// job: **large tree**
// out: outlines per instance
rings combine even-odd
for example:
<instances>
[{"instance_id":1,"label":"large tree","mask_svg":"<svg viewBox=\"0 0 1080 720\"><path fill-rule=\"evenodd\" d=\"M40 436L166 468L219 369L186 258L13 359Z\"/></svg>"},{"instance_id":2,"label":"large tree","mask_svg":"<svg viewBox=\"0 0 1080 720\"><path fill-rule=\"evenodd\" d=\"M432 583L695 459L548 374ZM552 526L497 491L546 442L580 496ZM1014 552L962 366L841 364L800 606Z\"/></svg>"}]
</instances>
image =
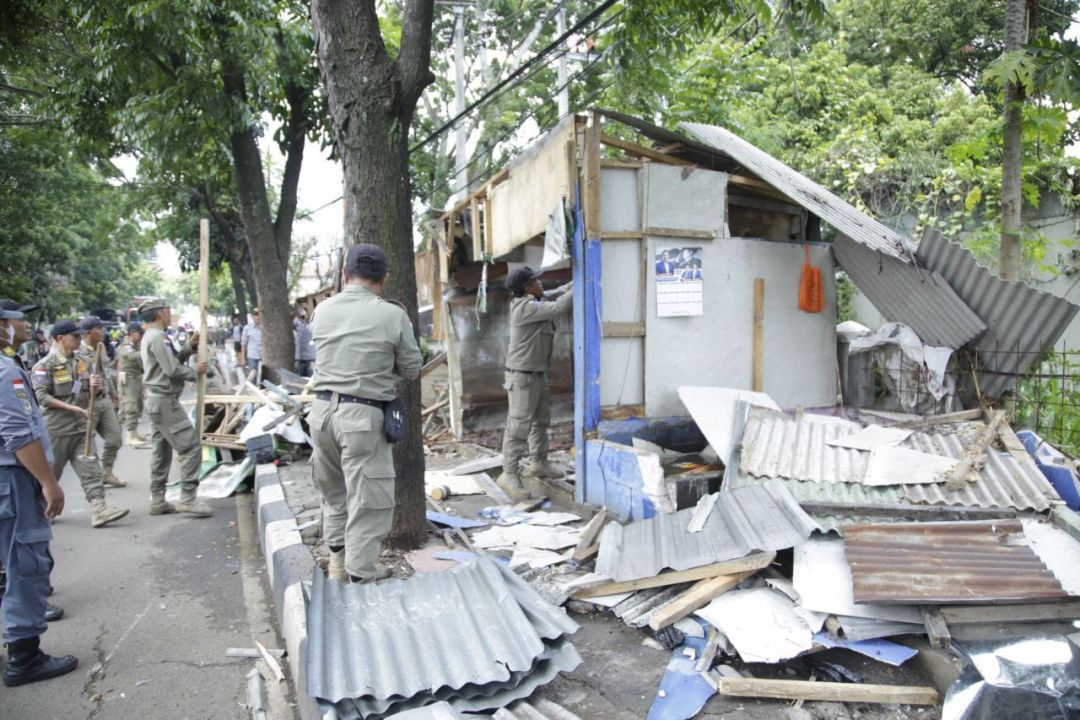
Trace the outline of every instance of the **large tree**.
<instances>
[{"instance_id":1,"label":"large tree","mask_svg":"<svg viewBox=\"0 0 1080 720\"><path fill-rule=\"evenodd\" d=\"M319 59L334 133L335 147L344 165L345 243L370 242L380 245L388 255L391 271L385 295L403 304L415 328L418 324L417 299L412 230L412 214L409 157L409 133L419 96L435 78L429 69L434 0L405 0L401 14L400 41L395 54L384 38L374 0L312 0L311 11ZM394 526L389 541L399 547L412 547L422 542L425 533L423 487L424 465L420 419L420 383L407 383L402 394L409 419L403 437L394 447L394 458L399 478Z\"/></svg>"}]
</instances>

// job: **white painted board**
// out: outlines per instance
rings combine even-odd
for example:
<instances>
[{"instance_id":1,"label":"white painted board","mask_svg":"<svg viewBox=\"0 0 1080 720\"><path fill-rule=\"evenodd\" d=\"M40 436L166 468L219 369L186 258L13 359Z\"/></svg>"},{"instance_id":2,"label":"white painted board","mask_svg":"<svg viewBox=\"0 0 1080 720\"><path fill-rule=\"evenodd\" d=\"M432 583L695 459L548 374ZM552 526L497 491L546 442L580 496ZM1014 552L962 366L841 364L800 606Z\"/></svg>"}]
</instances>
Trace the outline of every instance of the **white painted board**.
<instances>
[{"instance_id":1,"label":"white painted board","mask_svg":"<svg viewBox=\"0 0 1080 720\"><path fill-rule=\"evenodd\" d=\"M718 597L695 613L723 632L745 662L775 663L798 655L811 649L813 643L811 629L805 620L799 615L793 602L783 594L770 588L731 591Z\"/></svg>"},{"instance_id":2,"label":"white painted board","mask_svg":"<svg viewBox=\"0 0 1080 720\"><path fill-rule=\"evenodd\" d=\"M957 463L956 459L922 452L914 449L886 445L876 447L871 451L863 484L869 486L903 485L910 484L928 484L945 481L944 474L951 470Z\"/></svg>"},{"instance_id":3,"label":"white painted board","mask_svg":"<svg viewBox=\"0 0 1080 720\"><path fill-rule=\"evenodd\" d=\"M877 447L884 446L895 446L900 444L912 434L913 430L900 428L893 428L877 425L869 425L849 435L825 441L828 445L852 449L870 451Z\"/></svg>"}]
</instances>

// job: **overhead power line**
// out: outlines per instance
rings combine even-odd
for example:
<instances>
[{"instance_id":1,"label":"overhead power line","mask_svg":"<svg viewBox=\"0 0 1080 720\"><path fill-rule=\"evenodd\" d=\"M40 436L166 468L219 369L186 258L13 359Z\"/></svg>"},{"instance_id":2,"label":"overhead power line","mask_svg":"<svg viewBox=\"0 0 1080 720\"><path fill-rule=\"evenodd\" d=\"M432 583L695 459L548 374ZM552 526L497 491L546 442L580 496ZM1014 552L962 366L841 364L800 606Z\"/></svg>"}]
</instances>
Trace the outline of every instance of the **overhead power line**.
<instances>
[{"instance_id":1,"label":"overhead power line","mask_svg":"<svg viewBox=\"0 0 1080 720\"><path fill-rule=\"evenodd\" d=\"M488 90L479 98L416 144L410 148L410 153L417 151L451 128L460 120L468 115L474 110L486 103L504 88L512 83L529 69L543 60L553 50L561 45L570 37L589 24L617 2L617 0L605 0L587 15L505 78Z\"/></svg>"}]
</instances>

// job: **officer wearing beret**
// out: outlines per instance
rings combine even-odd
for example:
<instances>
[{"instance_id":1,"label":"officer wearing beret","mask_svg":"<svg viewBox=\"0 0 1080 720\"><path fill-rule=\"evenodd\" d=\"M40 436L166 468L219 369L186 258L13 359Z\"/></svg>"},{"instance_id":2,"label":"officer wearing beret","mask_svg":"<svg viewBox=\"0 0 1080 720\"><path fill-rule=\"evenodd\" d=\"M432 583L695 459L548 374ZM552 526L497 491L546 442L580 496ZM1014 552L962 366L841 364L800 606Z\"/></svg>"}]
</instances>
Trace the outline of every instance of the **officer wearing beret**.
<instances>
[{"instance_id":1,"label":"officer wearing beret","mask_svg":"<svg viewBox=\"0 0 1080 720\"><path fill-rule=\"evenodd\" d=\"M106 506L100 462L82 457L86 424L89 419L88 405L91 390L97 391L104 385L101 376L91 374L88 366L80 366L75 357L84 332L71 320L60 320L52 326L51 333L54 343L50 352L33 366L32 377L35 395L43 409L55 457L53 469L57 478L62 477L64 468L70 462L80 480L86 499L90 503L92 527L99 528L122 518L128 514L128 510Z\"/></svg>"},{"instance_id":2,"label":"officer wearing beret","mask_svg":"<svg viewBox=\"0 0 1080 720\"><path fill-rule=\"evenodd\" d=\"M116 351L122 408L121 424L126 428L126 443L131 447L141 447L145 445L148 438L138 432L138 426L143 412L144 402L143 374L144 370L140 349L143 332L143 324L137 321L129 324L127 335Z\"/></svg>"},{"instance_id":3,"label":"officer wearing beret","mask_svg":"<svg viewBox=\"0 0 1080 720\"><path fill-rule=\"evenodd\" d=\"M17 361L5 353L0 353L0 556L7 571L7 585L0 611L8 659L3 675L4 685L15 686L56 677L73 671L79 662L72 656L52 657L40 650L40 635L46 631L47 598L53 561L48 546L52 536L50 519L60 515L64 506L64 494L52 467L53 455L42 411L32 390L30 377ZM0 318L10 321L23 320L23 313L17 310L0 309Z\"/></svg>"},{"instance_id":4,"label":"officer wearing beret","mask_svg":"<svg viewBox=\"0 0 1080 720\"><path fill-rule=\"evenodd\" d=\"M384 434L384 408L397 397L395 376L410 380L418 378L422 357L408 315L400 305L381 299L388 273L388 261L382 249L369 243L351 246L345 260L343 291L317 305L311 326L318 360L312 382L316 397L308 417L314 443L314 476L323 498L323 536L331 552L328 576L339 581L372 582L391 576L389 569L377 562L381 542L391 529L395 499L395 475L390 444Z\"/></svg>"},{"instance_id":5,"label":"officer wearing beret","mask_svg":"<svg viewBox=\"0 0 1080 720\"><path fill-rule=\"evenodd\" d=\"M87 371L100 379L100 387L96 392L91 423L95 433L103 439L104 447L101 458L103 484L107 487L124 487L128 484L114 474L115 461L122 443L122 432L115 408L119 398L114 378L115 374L114 362L108 354L104 336L104 325L97 316L88 316L79 321L83 334L83 340L76 354L76 360L80 373Z\"/></svg>"},{"instance_id":6,"label":"officer wearing beret","mask_svg":"<svg viewBox=\"0 0 1080 720\"><path fill-rule=\"evenodd\" d=\"M171 309L162 298L153 298L142 303L137 309L146 327L140 350L144 371L143 381L147 394L145 405L152 427L151 504L150 515L158 515L179 512L198 517L211 517L214 511L204 502L197 500L201 454L201 439L180 404L179 397L187 381L195 381L199 375L208 374L208 363L200 362L193 368L184 364L192 355L199 340L197 332L192 334L181 351L177 354L163 332L171 323ZM172 504L165 500L166 487L174 450L179 454L181 470L181 496L178 503Z\"/></svg>"},{"instance_id":7,"label":"officer wearing beret","mask_svg":"<svg viewBox=\"0 0 1080 720\"><path fill-rule=\"evenodd\" d=\"M497 483L512 496L527 496L519 474L519 464L527 451L531 457L530 475L540 478L562 476L547 463L549 445L547 433L550 422L550 399L547 379L556 329L554 320L568 314L572 306L571 282L552 293L555 302L546 302L539 278L542 273L523 267L510 272L506 284L514 296L510 308L510 335L506 361L504 389L508 392L509 407L503 442L503 472Z\"/></svg>"}]
</instances>

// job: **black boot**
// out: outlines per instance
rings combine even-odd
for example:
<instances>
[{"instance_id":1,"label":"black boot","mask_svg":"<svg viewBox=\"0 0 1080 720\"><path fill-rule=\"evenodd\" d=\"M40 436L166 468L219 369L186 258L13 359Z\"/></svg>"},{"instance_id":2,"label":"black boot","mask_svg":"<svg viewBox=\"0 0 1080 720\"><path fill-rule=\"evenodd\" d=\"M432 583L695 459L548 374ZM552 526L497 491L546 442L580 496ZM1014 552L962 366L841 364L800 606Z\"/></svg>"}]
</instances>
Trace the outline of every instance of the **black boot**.
<instances>
[{"instance_id":1,"label":"black boot","mask_svg":"<svg viewBox=\"0 0 1080 720\"><path fill-rule=\"evenodd\" d=\"M39 649L40 637L16 640L7 645L9 661L3 672L3 681L6 686L11 687L53 678L66 674L76 669L79 661L73 656L52 657Z\"/></svg>"}]
</instances>

